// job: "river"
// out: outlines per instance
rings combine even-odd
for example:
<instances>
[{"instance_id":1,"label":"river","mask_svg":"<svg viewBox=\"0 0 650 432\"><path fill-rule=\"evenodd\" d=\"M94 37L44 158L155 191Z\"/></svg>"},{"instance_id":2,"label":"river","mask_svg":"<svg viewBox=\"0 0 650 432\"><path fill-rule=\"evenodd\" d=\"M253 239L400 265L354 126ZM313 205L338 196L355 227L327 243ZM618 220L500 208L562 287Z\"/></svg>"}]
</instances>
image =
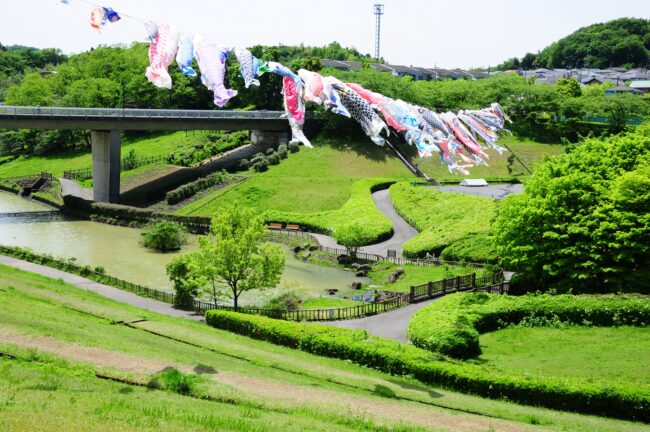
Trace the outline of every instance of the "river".
<instances>
[{"instance_id":1,"label":"river","mask_svg":"<svg viewBox=\"0 0 650 432\"><path fill-rule=\"evenodd\" d=\"M88 221L68 219L58 214L44 216L35 216L23 215L16 217L0 217L0 245L27 247L38 253L45 253L66 259L74 257L80 265L103 266L108 274L135 283L162 290L171 290L171 284L165 273L165 266L171 259L179 254L196 249L197 245L196 237L191 236L181 252L169 253L157 253L143 247L139 229L120 227ZM350 292L351 283L358 280L353 274L340 269L326 267L304 262L294 257L287 247L282 246L285 252L286 263L280 287L297 288L307 292L312 296L325 295L326 288L337 288L342 293ZM37 211L48 210L44 205L6 192L0 192L0 213ZM259 303L249 295L242 298L247 303Z\"/></svg>"}]
</instances>

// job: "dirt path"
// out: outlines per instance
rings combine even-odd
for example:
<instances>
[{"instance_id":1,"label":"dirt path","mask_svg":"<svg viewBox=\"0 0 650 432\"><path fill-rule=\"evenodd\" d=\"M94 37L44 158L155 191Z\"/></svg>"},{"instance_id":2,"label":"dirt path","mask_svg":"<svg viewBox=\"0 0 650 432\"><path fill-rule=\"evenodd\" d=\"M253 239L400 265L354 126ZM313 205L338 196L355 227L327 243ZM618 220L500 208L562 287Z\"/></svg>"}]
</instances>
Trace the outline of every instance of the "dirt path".
<instances>
[{"instance_id":1,"label":"dirt path","mask_svg":"<svg viewBox=\"0 0 650 432\"><path fill-rule=\"evenodd\" d=\"M217 382L231 387L244 395L260 397L270 407L277 407L278 403L287 409L299 405L316 406L336 412L345 412L373 418L381 422L406 422L423 426L461 431L482 432L489 430L513 432L530 430L530 428L513 422L467 414L457 414L402 401L381 400L345 393L292 384L249 376L227 371L219 371L210 376ZM56 355L75 362L85 363L126 373L144 375L151 375L170 367L174 367L187 373L192 373L192 367L148 359L125 353L80 345L55 339L50 337L21 334L3 327L0 331L0 341Z\"/></svg>"}]
</instances>

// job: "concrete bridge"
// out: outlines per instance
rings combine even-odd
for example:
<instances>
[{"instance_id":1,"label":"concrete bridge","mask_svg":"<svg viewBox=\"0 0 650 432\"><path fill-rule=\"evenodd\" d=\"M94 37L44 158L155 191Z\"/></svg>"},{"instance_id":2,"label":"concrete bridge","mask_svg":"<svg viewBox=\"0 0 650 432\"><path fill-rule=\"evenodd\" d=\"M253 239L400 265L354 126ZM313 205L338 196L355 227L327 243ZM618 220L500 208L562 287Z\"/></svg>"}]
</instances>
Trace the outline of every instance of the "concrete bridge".
<instances>
[{"instance_id":1,"label":"concrete bridge","mask_svg":"<svg viewBox=\"0 0 650 432\"><path fill-rule=\"evenodd\" d=\"M62 129L91 130L93 170L93 194L96 201L116 203L120 196L121 131L129 130L162 131L191 130L250 130L252 143L274 145L288 141L289 137L288 121L282 117L284 113L279 111L241 111L118 109L0 106L0 129Z\"/></svg>"}]
</instances>

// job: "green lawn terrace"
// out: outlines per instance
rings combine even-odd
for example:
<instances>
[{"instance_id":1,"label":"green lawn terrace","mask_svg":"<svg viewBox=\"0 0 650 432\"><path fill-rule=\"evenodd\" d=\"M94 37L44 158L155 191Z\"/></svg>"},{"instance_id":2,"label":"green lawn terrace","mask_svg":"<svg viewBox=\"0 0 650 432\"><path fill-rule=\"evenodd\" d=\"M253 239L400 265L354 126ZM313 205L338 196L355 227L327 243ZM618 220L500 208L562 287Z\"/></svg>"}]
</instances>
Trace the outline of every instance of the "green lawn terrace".
<instances>
[{"instance_id":1,"label":"green lawn terrace","mask_svg":"<svg viewBox=\"0 0 650 432\"><path fill-rule=\"evenodd\" d=\"M63 177L63 171L89 168L93 165L90 149L87 150L42 156L22 156L9 162L0 165L0 178L32 174L44 171L50 172L56 177ZM193 145L202 143L207 141L207 136L201 132L192 132L178 131L180 132L149 134L144 137L124 137L121 150L123 159L130 151L135 151L137 157L141 158L156 157L164 157L171 153L192 148Z\"/></svg>"},{"instance_id":2,"label":"green lawn terrace","mask_svg":"<svg viewBox=\"0 0 650 432\"><path fill-rule=\"evenodd\" d=\"M559 328L514 326L505 329L480 335L481 354L475 361L498 370L507 370L527 375L544 376L575 377L584 379L628 383L642 387L650 388L650 371L647 366L647 360L650 353L650 328L622 326L618 327L599 327L565 326Z\"/></svg>"},{"instance_id":3,"label":"green lawn terrace","mask_svg":"<svg viewBox=\"0 0 650 432\"><path fill-rule=\"evenodd\" d=\"M466 176L450 173L446 166L440 162L440 158L435 155L430 158L419 158L415 156L411 157L411 162L417 165L428 176L442 182L448 182L452 183L459 182L464 178L483 178L490 182L497 182L510 181L514 179L521 180L525 179L530 173L527 169L534 170L536 164L543 162L545 157L565 153L561 144L546 144L533 141L529 139L503 134L495 144L506 148L502 155L490 147L486 152L491 158L485 162L490 166L480 165L468 168L470 174Z\"/></svg>"},{"instance_id":4,"label":"green lawn terrace","mask_svg":"<svg viewBox=\"0 0 650 432\"><path fill-rule=\"evenodd\" d=\"M413 431L458 429L475 431L494 430L529 430L532 423L539 430L607 431L618 430L633 432L644 430L646 425L519 405L504 401L484 399L422 384L412 378L390 375L346 361L321 357L236 335L184 319L171 318L109 300L58 281L0 266L0 350L4 355L0 360L0 400L2 404L1 429L50 431L92 429L96 431L157 431L217 429L239 431L323 431ZM182 377L175 381L164 378L171 375L169 367L180 371Z\"/></svg>"}]
</instances>

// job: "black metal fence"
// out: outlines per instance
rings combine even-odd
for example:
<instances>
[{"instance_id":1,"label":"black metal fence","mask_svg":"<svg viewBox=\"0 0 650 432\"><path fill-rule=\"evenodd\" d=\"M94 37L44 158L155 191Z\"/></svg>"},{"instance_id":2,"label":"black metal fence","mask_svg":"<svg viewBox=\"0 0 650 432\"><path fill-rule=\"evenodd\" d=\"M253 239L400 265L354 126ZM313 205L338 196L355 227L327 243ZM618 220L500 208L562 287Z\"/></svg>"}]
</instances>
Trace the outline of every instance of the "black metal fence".
<instances>
[{"instance_id":1,"label":"black metal fence","mask_svg":"<svg viewBox=\"0 0 650 432\"><path fill-rule=\"evenodd\" d=\"M432 281L422 284L410 287L409 302L414 303L438 297L457 292L470 291L485 291L486 287L500 286L503 287L503 272L498 272L494 274L476 278L476 273L466 275L453 277L437 281ZM498 293L503 294L503 292Z\"/></svg>"},{"instance_id":2,"label":"black metal fence","mask_svg":"<svg viewBox=\"0 0 650 432\"><path fill-rule=\"evenodd\" d=\"M121 161L121 170L126 171L148 165L167 162L166 156L156 156L154 157L132 158L123 158ZM66 179L80 181L91 179L93 177L92 168L81 168L83 169L68 170L64 171L63 176Z\"/></svg>"}]
</instances>

